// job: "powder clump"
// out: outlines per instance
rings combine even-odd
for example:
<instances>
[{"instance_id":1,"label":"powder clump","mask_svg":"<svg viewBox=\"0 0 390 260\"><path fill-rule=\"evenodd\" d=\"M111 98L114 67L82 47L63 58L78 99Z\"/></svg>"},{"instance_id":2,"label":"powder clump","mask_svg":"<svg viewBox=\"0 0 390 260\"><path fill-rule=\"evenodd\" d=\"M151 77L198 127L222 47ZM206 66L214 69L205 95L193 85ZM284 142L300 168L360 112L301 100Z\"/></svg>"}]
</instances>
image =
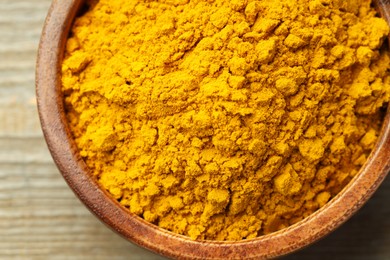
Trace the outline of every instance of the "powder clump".
<instances>
[{"instance_id":1,"label":"powder clump","mask_svg":"<svg viewBox=\"0 0 390 260\"><path fill-rule=\"evenodd\" d=\"M382 118L381 109L389 100L390 80L389 73L390 55L381 46L389 31L387 24L376 16L370 1L270 0L225 1L221 0L100 1L88 0L88 12L76 19L67 43L62 69L62 82L68 121L81 155L103 188L131 212L161 227L196 239L227 240L249 239L287 227L305 218L327 203L355 176L373 148L379 134Z\"/></svg>"}]
</instances>

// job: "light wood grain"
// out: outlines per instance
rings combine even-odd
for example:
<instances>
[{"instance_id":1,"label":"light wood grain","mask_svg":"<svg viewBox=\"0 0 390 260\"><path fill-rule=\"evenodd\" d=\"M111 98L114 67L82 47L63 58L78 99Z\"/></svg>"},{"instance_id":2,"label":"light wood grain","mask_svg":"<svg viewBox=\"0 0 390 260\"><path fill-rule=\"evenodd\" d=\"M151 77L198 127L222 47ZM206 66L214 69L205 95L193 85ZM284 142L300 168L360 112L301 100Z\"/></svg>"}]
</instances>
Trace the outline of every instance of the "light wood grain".
<instances>
[{"instance_id":1,"label":"light wood grain","mask_svg":"<svg viewBox=\"0 0 390 260\"><path fill-rule=\"evenodd\" d=\"M50 4L50 0L0 0L0 259L164 259L145 250L133 245L112 232L87 211L70 190L62 178L52 161L41 132L36 109L34 81L34 72L36 53L42 25ZM390 198L390 180L387 179L375 196L362 211L340 229L322 241L311 247L286 258L288 259L357 259L390 259L390 228L388 198Z\"/></svg>"}]
</instances>

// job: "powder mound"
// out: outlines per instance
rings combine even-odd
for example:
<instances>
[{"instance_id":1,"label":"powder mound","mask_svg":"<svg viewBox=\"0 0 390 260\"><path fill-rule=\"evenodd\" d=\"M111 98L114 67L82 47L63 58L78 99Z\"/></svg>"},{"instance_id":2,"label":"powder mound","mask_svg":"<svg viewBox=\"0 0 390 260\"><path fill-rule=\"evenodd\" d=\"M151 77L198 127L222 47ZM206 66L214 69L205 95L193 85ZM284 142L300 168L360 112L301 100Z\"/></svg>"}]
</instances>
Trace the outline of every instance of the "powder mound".
<instances>
[{"instance_id":1,"label":"powder mound","mask_svg":"<svg viewBox=\"0 0 390 260\"><path fill-rule=\"evenodd\" d=\"M376 143L382 120L381 109L390 99L390 57L388 51L380 47L389 31L386 23L377 17L368 0L231 0L190 0L130 1L88 0L88 12L76 19L67 43L62 69L62 82L68 121L81 155L103 188L131 212L161 227L196 239L227 240L249 239L287 227L305 218L327 203L356 175Z\"/></svg>"}]
</instances>

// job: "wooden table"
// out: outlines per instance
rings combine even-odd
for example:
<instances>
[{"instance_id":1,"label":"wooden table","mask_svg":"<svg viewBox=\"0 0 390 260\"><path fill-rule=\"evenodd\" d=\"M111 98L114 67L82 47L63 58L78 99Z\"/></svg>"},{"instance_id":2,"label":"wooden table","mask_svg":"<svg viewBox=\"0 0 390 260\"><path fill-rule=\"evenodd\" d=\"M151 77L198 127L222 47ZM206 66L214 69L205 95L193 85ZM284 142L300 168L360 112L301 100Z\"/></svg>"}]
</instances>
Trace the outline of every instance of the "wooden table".
<instances>
[{"instance_id":1,"label":"wooden table","mask_svg":"<svg viewBox=\"0 0 390 260\"><path fill-rule=\"evenodd\" d=\"M164 259L126 241L108 229L86 210L67 186L53 163L42 136L36 109L34 82L34 70L37 46L43 22L51 0L0 0L0 259L148 259ZM337 231L325 239L311 247L288 257L285 259L379 259L390 259L390 207L388 201L390 197L390 178L388 178L373 198L363 210Z\"/></svg>"}]
</instances>

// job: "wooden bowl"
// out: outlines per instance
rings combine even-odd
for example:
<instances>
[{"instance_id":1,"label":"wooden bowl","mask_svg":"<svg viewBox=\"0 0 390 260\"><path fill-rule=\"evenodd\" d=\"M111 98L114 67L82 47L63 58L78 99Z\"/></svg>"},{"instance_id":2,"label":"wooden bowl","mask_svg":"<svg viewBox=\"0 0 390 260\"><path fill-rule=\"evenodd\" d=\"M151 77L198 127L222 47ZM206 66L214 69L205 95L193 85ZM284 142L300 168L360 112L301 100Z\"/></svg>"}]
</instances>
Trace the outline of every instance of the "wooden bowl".
<instances>
[{"instance_id":1,"label":"wooden bowl","mask_svg":"<svg viewBox=\"0 0 390 260\"><path fill-rule=\"evenodd\" d=\"M355 213L371 196L386 176L390 168L390 112L387 113L379 141L368 160L359 173L332 201L304 220L290 227L274 233L253 239L236 242L194 241L184 236L167 231L147 222L124 208L105 191L101 189L78 153L76 146L71 136L65 116L61 86L61 65L65 44L71 24L83 2L82 0L55 0L51 7L44 27L39 49L36 73L36 84L39 113L43 131L49 148L54 160L66 181L83 203L101 220L124 237L134 243L162 255L182 259L264 259L284 255L302 248L327 235L338 227Z\"/></svg>"}]
</instances>

